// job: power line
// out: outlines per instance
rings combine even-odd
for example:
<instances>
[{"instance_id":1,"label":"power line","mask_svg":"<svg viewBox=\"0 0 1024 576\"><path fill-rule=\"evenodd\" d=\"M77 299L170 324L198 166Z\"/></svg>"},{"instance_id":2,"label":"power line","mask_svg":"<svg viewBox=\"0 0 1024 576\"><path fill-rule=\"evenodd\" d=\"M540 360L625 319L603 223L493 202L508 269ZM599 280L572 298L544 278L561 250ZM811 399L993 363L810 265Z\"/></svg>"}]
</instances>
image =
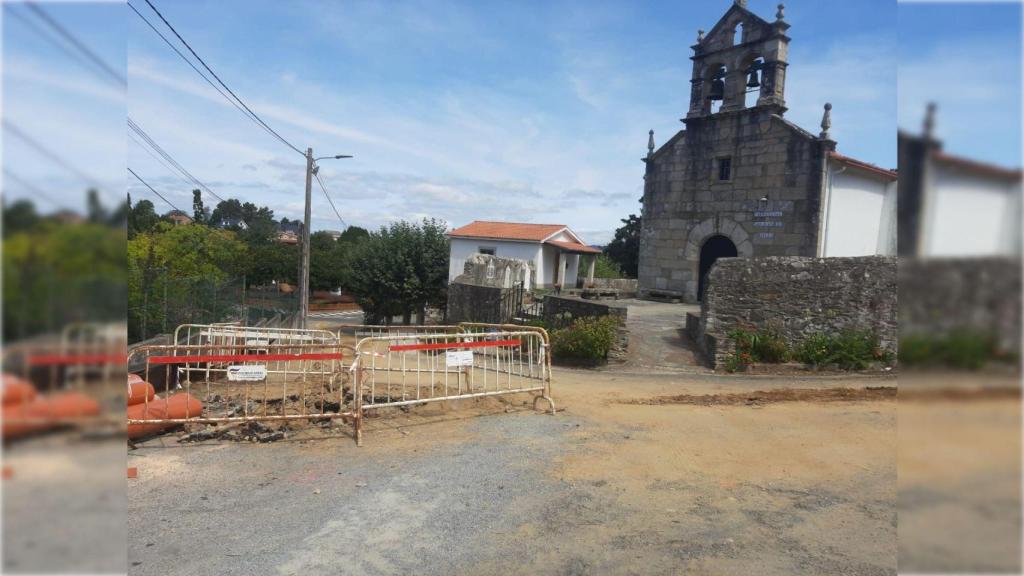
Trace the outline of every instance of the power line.
<instances>
[{"instance_id":1,"label":"power line","mask_svg":"<svg viewBox=\"0 0 1024 576\"><path fill-rule=\"evenodd\" d=\"M26 143L39 153L78 177L90 185L100 190L104 189L96 179L80 170L63 159L58 155L27 134L10 121L5 118L2 122L3 128Z\"/></svg>"},{"instance_id":2,"label":"power line","mask_svg":"<svg viewBox=\"0 0 1024 576\"><path fill-rule=\"evenodd\" d=\"M26 179L14 173L6 167L3 167L3 174L30 192L36 197L40 198L58 207L62 205L37 186L33 184Z\"/></svg>"},{"instance_id":3,"label":"power line","mask_svg":"<svg viewBox=\"0 0 1024 576\"><path fill-rule=\"evenodd\" d=\"M129 167L127 167L127 171L130 173L144 185L148 188L161 199L173 208L179 212L186 213L177 207L139 176Z\"/></svg>"},{"instance_id":4,"label":"power line","mask_svg":"<svg viewBox=\"0 0 1024 576\"><path fill-rule=\"evenodd\" d=\"M315 176L320 186L323 193L343 227L343 229L348 227L347 223L344 221L328 193L324 184L318 172L315 172Z\"/></svg>"},{"instance_id":5,"label":"power line","mask_svg":"<svg viewBox=\"0 0 1024 576\"><path fill-rule=\"evenodd\" d=\"M186 177L188 181L204 190L221 202L223 199L187 170L168 153L150 136L128 116L127 121L130 129L142 138L155 151L162 157L168 161L178 171Z\"/></svg>"},{"instance_id":6,"label":"power line","mask_svg":"<svg viewBox=\"0 0 1024 576\"><path fill-rule=\"evenodd\" d=\"M232 105L246 116L252 119L248 112L232 99L218 86L211 80L186 56L169 40L140 12L129 2L128 5L170 48L204 80Z\"/></svg>"},{"instance_id":7,"label":"power line","mask_svg":"<svg viewBox=\"0 0 1024 576\"><path fill-rule=\"evenodd\" d=\"M300 155L305 155L302 151L284 138L274 130L241 99L226 84L209 66L177 31L154 5L150 0L144 0L146 3L188 50L193 56L242 107L248 112L251 119L255 121L277 139Z\"/></svg>"},{"instance_id":8,"label":"power line","mask_svg":"<svg viewBox=\"0 0 1024 576\"><path fill-rule=\"evenodd\" d=\"M52 29L56 31L58 35L71 45L90 62L121 86L126 86L126 81L125 77L106 62L44 10L33 2L27 2L26 6L35 13L35 15Z\"/></svg>"},{"instance_id":9,"label":"power line","mask_svg":"<svg viewBox=\"0 0 1024 576\"><path fill-rule=\"evenodd\" d=\"M58 49L65 54L68 58L77 62L82 66L95 74L99 72L79 53L68 47L65 43L54 37L53 33L44 29L33 20L22 14L20 10L12 6L4 14L13 16L46 41L53 47ZM108 79L104 74L104 80Z\"/></svg>"},{"instance_id":10,"label":"power line","mask_svg":"<svg viewBox=\"0 0 1024 576\"><path fill-rule=\"evenodd\" d=\"M147 146L138 140L136 137L129 133L128 135L129 139L137 145L141 149L151 156L155 160L168 169L171 173L176 175L182 182L191 187L192 183L182 176L176 173L176 170L172 167L164 160L156 154Z\"/></svg>"}]
</instances>

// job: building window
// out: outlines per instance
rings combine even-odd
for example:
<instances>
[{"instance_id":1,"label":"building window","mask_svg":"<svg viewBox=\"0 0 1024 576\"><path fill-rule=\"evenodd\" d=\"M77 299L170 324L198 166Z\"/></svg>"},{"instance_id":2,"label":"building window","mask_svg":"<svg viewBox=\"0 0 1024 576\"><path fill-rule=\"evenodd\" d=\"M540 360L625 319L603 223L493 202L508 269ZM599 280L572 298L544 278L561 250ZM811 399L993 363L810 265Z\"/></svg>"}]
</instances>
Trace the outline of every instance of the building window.
<instances>
[{"instance_id":1,"label":"building window","mask_svg":"<svg viewBox=\"0 0 1024 576\"><path fill-rule=\"evenodd\" d=\"M718 158L718 181L729 181L731 178L731 157L724 158Z\"/></svg>"},{"instance_id":2,"label":"building window","mask_svg":"<svg viewBox=\"0 0 1024 576\"><path fill-rule=\"evenodd\" d=\"M478 249L478 253L486 255L489 255L494 256L497 250L493 247L479 247Z\"/></svg>"}]
</instances>

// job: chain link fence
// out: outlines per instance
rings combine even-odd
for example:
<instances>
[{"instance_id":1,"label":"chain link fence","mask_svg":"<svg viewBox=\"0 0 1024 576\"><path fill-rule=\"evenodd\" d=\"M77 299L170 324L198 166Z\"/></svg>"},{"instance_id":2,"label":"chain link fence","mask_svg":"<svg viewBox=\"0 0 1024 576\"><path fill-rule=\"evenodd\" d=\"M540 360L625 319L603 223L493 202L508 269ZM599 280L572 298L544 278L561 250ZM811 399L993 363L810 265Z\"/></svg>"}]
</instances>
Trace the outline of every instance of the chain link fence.
<instances>
[{"instance_id":1,"label":"chain link fence","mask_svg":"<svg viewBox=\"0 0 1024 576\"><path fill-rule=\"evenodd\" d=\"M206 324L237 321L249 326L289 315L297 311L299 304L297 294L280 293L276 286L250 287L244 276L224 279L205 277L181 278L167 278L158 270L141 270L129 276L128 313L128 342L142 341L160 334L170 333L181 324Z\"/></svg>"}]
</instances>

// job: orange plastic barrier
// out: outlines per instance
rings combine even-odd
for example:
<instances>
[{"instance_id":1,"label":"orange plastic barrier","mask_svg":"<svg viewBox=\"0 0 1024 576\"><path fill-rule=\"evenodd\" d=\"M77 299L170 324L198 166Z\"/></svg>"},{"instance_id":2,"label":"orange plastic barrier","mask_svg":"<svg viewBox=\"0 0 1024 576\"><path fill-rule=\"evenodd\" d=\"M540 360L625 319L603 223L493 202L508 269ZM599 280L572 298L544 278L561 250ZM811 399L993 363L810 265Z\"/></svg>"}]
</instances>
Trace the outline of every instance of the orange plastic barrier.
<instances>
[{"instance_id":1,"label":"orange plastic barrier","mask_svg":"<svg viewBox=\"0 0 1024 576\"><path fill-rule=\"evenodd\" d=\"M139 420L150 420L177 419L200 416L202 412L202 403L197 399L186 393L172 395L167 400L157 397L149 402L131 405L127 407L127 413L128 419ZM132 439L157 433L177 425L173 423L158 422L141 424L130 424L127 428L128 438Z\"/></svg>"},{"instance_id":2,"label":"orange plastic barrier","mask_svg":"<svg viewBox=\"0 0 1024 576\"><path fill-rule=\"evenodd\" d=\"M38 397L30 402L3 406L2 436L6 439L19 437L56 427L70 419L97 416L100 411L100 406L96 401L83 394L71 392Z\"/></svg>"},{"instance_id":3,"label":"orange plastic barrier","mask_svg":"<svg viewBox=\"0 0 1024 576\"><path fill-rule=\"evenodd\" d=\"M36 395L35 387L31 383L20 377L12 374L4 373L2 376L2 404L5 406L30 402L35 399Z\"/></svg>"},{"instance_id":4,"label":"orange plastic barrier","mask_svg":"<svg viewBox=\"0 0 1024 576\"><path fill-rule=\"evenodd\" d=\"M152 401L155 397L155 390L152 384L141 380L133 381L129 378L128 386L127 403L128 406L145 403L147 400Z\"/></svg>"},{"instance_id":5,"label":"orange plastic barrier","mask_svg":"<svg viewBox=\"0 0 1024 576\"><path fill-rule=\"evenodd\" d=\"M144 380L138 375L134 373L128 373L127 377L128 381L129 386L130 385L136 382L143 382Z\"/></svg>"}]
</instances>

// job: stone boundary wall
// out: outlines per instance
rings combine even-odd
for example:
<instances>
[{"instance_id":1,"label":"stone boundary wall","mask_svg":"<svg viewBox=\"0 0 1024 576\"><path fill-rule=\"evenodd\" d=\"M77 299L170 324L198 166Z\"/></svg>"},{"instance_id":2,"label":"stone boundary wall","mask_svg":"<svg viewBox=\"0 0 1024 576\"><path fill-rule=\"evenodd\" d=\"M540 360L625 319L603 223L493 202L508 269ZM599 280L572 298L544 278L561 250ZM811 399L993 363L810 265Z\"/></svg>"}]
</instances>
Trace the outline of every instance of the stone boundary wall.
<instances>
[{"instance_id":1,"label":"stone boundary wall","mask_svg":"<svg viewBox=\"0 0 1024 576\"><path fill-rule=\"evenodd\" d=\"M899 282L900 300L899 317L901 338L916 335L944 336L955 330L965 330L995 336L1002 351L1019 353L1021 349L1021 330L1022 308L1021 302L1022 274L1021 261L1015 257L989 257L985 258L949 258L901 259L899 265Z\"/></svg>"},{"instance_id":2,"label":"stone boundary wall","mask_svg":"<svg viewBox=\"0 0 1024 576\"><path fill-rule=\"evenodd\" d=\"M459 282L452 282L448 284L447 297L446 323L453 324L460 322L506 323L511 317L512 294L514 290L488 286L482 286Z\"/></svg>"},{"instance_id":3,"label":"stone boundary wall","mask_svg":"<svg viewBox=\"0 0 1024 576\"><path fill-rule=\"evenodd\" d=\"M618 337L609 354L609 362L625 362L628 345L628 332L626 325L628 311L626 307L602 302L566 296L546 295L544 299L544 321L552 328L558 327L558 316L565 313L571 314L572 318L611 316L618 318L619 322Z\"/></svg>"},{"instance_id":4,"label":"stone boundary wall","mask_svg":"<svg viewBox=\"0 0 1024 576\"><path fill-rule=\"evenodd\" d=\"M615 289L621 292L620 297L633 297L638 291L638 280L621 278L594 278L593 282L587 282L585 278L580 281L580 287L592 287L602 289Z\"/></svg>"},{"instance_id":5,"label":"stone boundary wall","mask_svg":"<svg viewBox=\"0 0 1024 576\"><path fill-rule=\"evenodd\" d=\"M720 366L735 349L728 332L740 327L755 330L773 327L792 345L815 333L835 333L845 329L868 330L878 335L882 348L896 355L897 349L897 267L895 258L878 256L834 258L770 257L718 259L709 273L707 291L701 306L700 320L687 319L688 330L712 367Z\"/></svg>"}]
</instances>

